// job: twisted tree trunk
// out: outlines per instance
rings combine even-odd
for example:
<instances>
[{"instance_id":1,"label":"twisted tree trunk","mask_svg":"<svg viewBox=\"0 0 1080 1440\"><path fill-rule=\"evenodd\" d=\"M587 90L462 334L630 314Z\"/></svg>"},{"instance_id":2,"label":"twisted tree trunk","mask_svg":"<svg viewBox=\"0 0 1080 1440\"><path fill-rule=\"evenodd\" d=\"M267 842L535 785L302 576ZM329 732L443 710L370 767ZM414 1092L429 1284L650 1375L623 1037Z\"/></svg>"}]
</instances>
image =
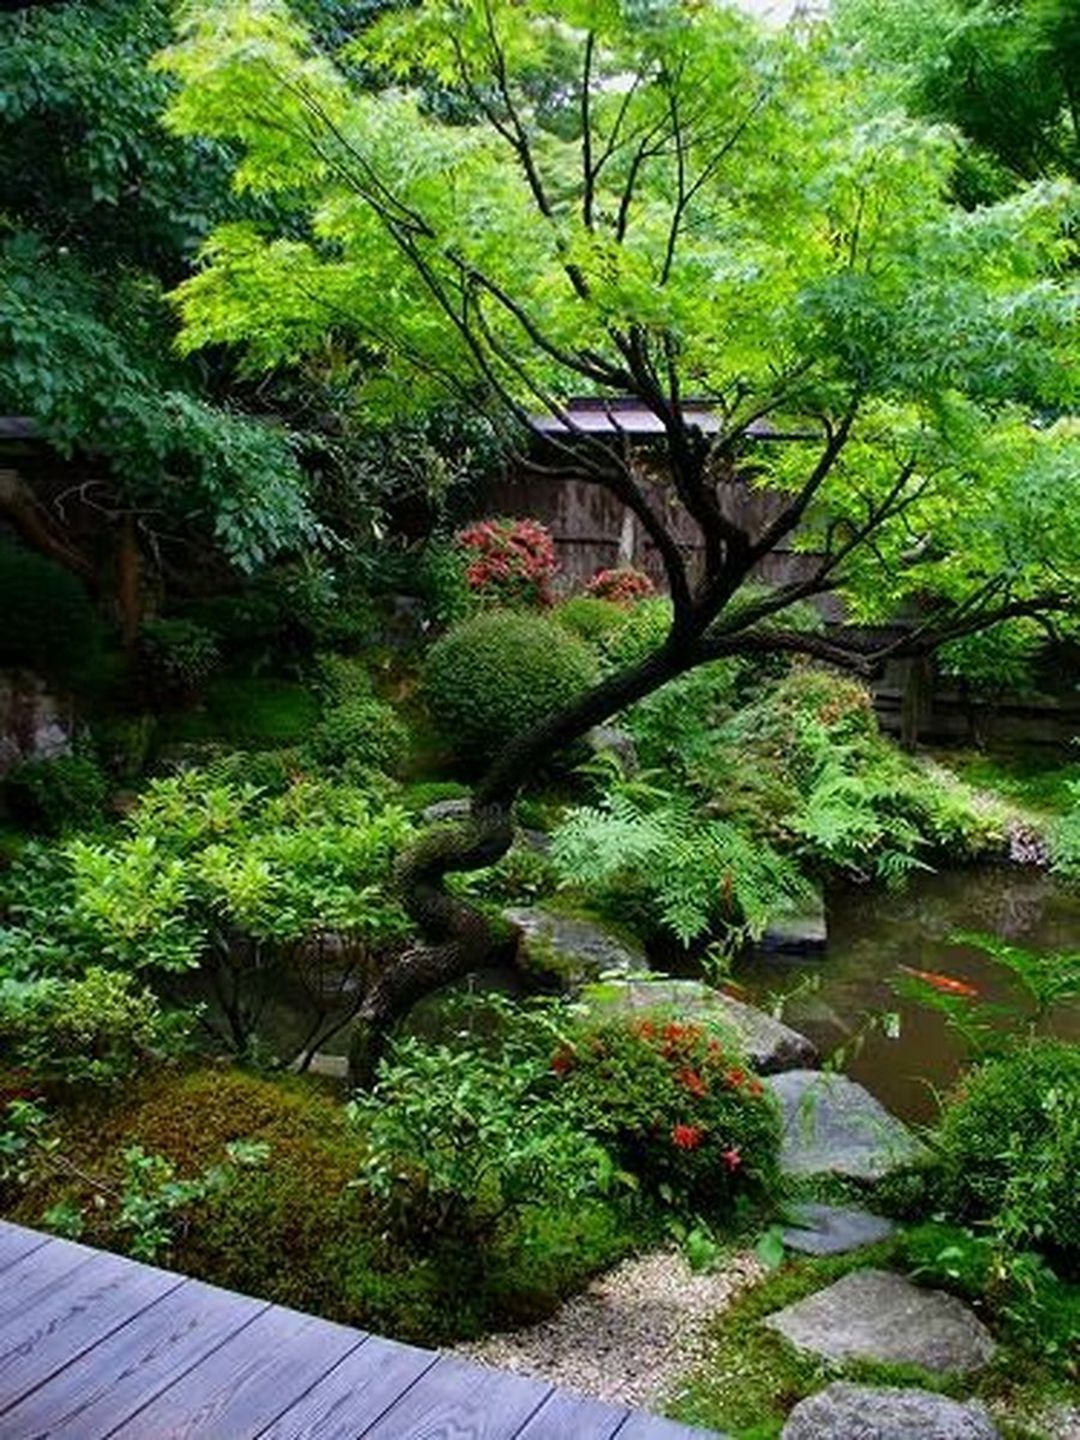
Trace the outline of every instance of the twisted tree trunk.
<instances>
[{"instance_id":1,"label":"twisted tree trunk","mask_svg":"<svg viewBox=\"0 0 1080 1440\"><path fill-rule=\"evenodd\" d=\"M617 712L693 666L699 659L693 643L674 636L639 664L609 678L513 741L499 754L476 789L469 817L461 822L431 829L401 859L397 879L404 904L423 938L388 966L374 983L356 1017L349 1052L350 1082L359 1087L370 1085L392 1028L421 998L478 970L493 955L500 938L485 914L444 889L447 875L477 870L498 862L513 842L512 804L524 783L556 753Z\"/></svg>"}]
</instances>

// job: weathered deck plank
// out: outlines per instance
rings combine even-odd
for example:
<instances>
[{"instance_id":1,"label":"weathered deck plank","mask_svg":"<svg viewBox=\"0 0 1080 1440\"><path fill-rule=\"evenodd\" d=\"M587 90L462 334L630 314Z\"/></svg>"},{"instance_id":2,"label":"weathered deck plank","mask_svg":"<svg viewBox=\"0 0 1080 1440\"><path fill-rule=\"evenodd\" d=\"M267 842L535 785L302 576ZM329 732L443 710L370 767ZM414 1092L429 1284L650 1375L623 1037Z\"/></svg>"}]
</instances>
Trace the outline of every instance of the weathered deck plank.
<instances>
[{"instance_id":1,"label":"weathered deck plank","mask_svg":"<svg viewBox=\"0 0 1080 1440\"><path fill-rule=\"evenodd\" d=\"M69 1272L47 1291L36 1290L32 1300L0 1324L0 1407L6 1407L65 1368L183 1281L181 1277L105 1254L90 1252L92 1259ZM33 1254L26 1263L34 1264Z\"/></svg>"},{"instance_id":2,"label":"weathered deck plank","mask_svg":"<svg viewBox=\"0 0 1080 1440\"><path fill-rule=\"evenodd\" d=\"M0 1417L0 1435L48 1434L49 1440L97 1440L111 1433L269 1307L268 1303L230 1294L188 1279L159 1299L140 1315L138 1325L121 1327L54 1377L43 1391L27 1395Z\"/></svg>"},{"instance_id":3,"label":"weathered deck plank","mask_svg":"<svg viewBox=\"0 0 1080 1440\"><path fill-rule=\"evenodd\" d=\"M280 1307L269 1307L112 1433L120 1440L252 1440L365 1340L365 1334Z\"/></svg>"},{"instance_id":4,"label":"weathered deck plank","mask_svg":"<svg viewBox=\"0 0 1080 1440\"><path fill-rule=\"evenodd\" d=\"M707 1433L556 1389L546 1382L475 1365L365 1333L76 1244L0 1223L0 1440L260 1440L703 1440Z\"/></svg>"},{"instance_id":5,"label":"weathered deck plank","mask_svg":"<svg viewBox=\"0 0 1080 1440\"><path fill-rule=\"evenodd\" d=\"M365 1434L365 1440L467 1440L515 1440L521 1430L538 1411L553 1389L550 1384L505 1372L473 1366L450 1356L443 1356Z\"/></svg>"},{"instance_id":6,"label":"weathered deck plank","mask_svg":"<svg viewBox=\"0 0 1080 1440\"><path fill-rule=\"evenodd\" d=\"M50 1237L36 1232L9 1225L0 1227L0 1272L4 1271L27 1255L49 1243Z\"/></svg>"},{"instance_id":7,"label":"weathered deck plank","mask_svg":"<svg viewBox=\"0 0 1080 1440\"><path fill-rule=\"evenodd\" d=\"M371 1336L259 1435L259 1440L355 1440L382 1416L439 1358L434 1352Z\"/></svg>"}]
</instances>

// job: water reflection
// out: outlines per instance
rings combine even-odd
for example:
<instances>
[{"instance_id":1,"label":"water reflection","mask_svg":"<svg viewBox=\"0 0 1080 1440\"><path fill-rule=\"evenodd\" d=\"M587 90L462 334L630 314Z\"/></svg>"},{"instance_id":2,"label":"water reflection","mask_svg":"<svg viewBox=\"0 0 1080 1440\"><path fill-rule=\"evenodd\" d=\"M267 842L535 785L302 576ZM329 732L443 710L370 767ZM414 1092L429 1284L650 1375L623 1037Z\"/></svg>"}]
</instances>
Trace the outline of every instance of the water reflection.
<instances>
[{"instance_id":1,"label":"water reflection","mask_svg":"<svg viewBox=\"0 0 1080 1440\"><path fill-rule=\"evenodd\" d=\"M784 1018L815 1040L824 1055L841 1049L846 1071L868 1087L894 1112L913 1121L933 1119L938 1093L951 1083L965 1057L940 1015L897 996L890 984L905 966L947 974L976 986L983 1001L1023 1003L1013 978L978 951L953 941L957 931L983 931L1033 950L1080 950L1080 898L1040 870L984 867L917 875L899 894L852 886L834 890L829 897L829 950L823 959L793 963L762 956L749 956L736 968L735 977L757 1004L785 995ZM1050 1026L1054 1033L1080 1040L1080 1001L1053 1013ZM891 1028L873 1024L873 1017L894 1012L899 1023Z\"/></svg>"}]
</instances>

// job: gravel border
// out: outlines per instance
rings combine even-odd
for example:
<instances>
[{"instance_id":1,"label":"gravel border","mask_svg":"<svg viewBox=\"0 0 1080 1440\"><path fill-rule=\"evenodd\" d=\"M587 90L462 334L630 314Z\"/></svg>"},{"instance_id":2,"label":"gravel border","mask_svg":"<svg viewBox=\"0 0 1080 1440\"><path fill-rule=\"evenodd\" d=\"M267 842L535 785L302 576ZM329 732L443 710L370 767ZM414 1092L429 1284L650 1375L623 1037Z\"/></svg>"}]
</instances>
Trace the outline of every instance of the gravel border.
<instances>
[{"instance_id":1,"label":"gravel border","mask_svg":"<svg viewBox=\"0 0 1080 1440\"><path fill-rule=\"evenodd\" d=\"M545 1322L515 1331L494 1334L455 1347L451 1352L475 1362L527 1374L605 1400L644 1408L656 1403L671 1384L700 1358L705 1325L742 1290L761 1279L765 1269L753 1253L739 1253L717 1271L694 1274L679 1251L665 1250L626 1260L593 1282Z\"/></svg>"}]
</instances>

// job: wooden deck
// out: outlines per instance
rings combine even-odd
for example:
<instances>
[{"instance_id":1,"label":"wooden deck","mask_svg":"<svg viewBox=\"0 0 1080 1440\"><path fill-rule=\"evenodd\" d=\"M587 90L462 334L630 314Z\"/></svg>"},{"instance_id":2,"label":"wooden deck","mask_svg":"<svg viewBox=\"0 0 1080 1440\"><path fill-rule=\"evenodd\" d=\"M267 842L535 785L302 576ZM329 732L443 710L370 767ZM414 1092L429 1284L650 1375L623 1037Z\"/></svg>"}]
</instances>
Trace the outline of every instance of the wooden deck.
<instances>
[{"instance_id":1,"label":"wooden deck","mask_svg":"<svg viewBox=\"0 0 1080 1440\"><path fill-rule=\"evenodd\" d=\"M0 1221L0 1440L196 1440L450 1440L700 1440L708 1433L582 1397L537 1381L384 1339L116 1256Z\"/></svg>"}]
</instances>

